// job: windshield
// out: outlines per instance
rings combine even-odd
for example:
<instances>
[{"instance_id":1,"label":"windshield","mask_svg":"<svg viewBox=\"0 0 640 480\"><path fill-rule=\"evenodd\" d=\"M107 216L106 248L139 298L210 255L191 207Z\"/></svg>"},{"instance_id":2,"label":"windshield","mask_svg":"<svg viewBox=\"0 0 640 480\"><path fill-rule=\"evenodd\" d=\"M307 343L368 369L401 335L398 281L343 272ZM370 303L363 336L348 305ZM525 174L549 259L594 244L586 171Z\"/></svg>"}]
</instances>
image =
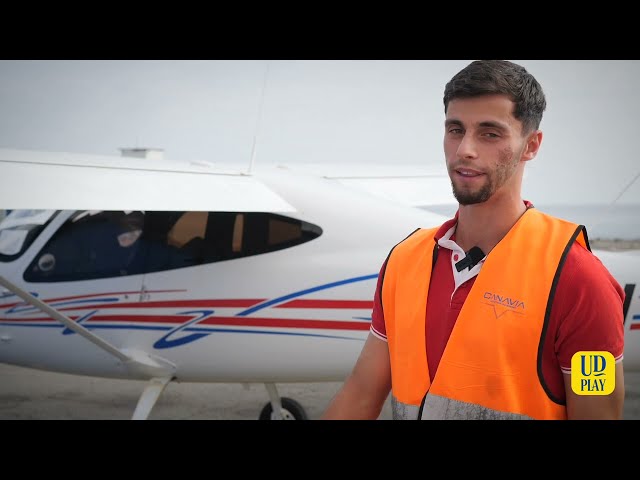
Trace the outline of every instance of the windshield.
<instances>
[{"instance_id":1,"label":"windshield","mask_svg":"<svg viewBox=\"0 0 640 480\"><path fill-rule=\"evenodd\" d=\"M57 210L10 210L5 218L0 221L0 261L3 262L13 261L22 255L48 223L54 216Z\"/></svg>"}]
</instances>

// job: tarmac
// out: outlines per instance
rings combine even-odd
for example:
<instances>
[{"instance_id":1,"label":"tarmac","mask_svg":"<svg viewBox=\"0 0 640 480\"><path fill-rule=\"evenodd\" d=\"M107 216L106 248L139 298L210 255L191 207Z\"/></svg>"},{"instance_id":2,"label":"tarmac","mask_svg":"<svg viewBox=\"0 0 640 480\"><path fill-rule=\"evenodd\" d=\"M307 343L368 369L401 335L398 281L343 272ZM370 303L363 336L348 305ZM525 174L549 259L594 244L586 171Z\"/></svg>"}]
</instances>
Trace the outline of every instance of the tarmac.
<instances>
[{"instance_id":1,"label":"tarmac","mask_svg":"<svg viewBox=\"0 0 640 480\"><path fill-rule=\"evenodd\" d=\"M76 419L99 420L127 420L131 418L146 382L130 380L107 379L42 371L0 363L0 419L33 420L71 420ZM262 409L269 400L267 390L263 384L181 383L171 382L160 396L149 416L148 420L257 420ZM279 396L292 398L302 405L310 419L318 419L340 387L342 382L277 384ZM387 404L380 417L391 418L391 409Z\"/></svg>"},{"instance_id":2,"label":"tarmac","mask_svg":"<svg viewBox=\"0 0 640 480\"><path fill-rule=\"evenodd\" d=\"M42 371L0 363L0 420L130 420L146 383L141 381L106 379ZM181 383L171 382L162 393L147 420L257 420L263 407L268 401L268 395L264 385ZM341 386L341 382L277 384L280 396L294 399L304 407L310 420L319 419L324 410ZM640 373L625 373L625 397L624 420L640 420ZM390 402L388 398L378 420L391 420Z\"/></svg>"}]
</instances>

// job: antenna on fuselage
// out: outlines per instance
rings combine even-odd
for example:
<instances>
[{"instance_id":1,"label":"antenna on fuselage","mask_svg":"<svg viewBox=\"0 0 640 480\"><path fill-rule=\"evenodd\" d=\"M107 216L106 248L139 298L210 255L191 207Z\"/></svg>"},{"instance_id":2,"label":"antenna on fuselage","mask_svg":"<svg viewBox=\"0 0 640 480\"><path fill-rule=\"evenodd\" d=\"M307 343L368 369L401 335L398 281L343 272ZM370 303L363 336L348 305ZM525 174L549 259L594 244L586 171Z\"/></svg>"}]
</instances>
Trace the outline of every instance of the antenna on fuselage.
<instances>
[{"instance_id":1,"label":"antenna on fuselage","mask_svg":"<svg viewBox=\"0 0 640 480\"><path fill-rule=\"evenodd\" d=\"M247 172L250 173L252 169L255 157L257 139L260 123L262 113L267 80L269 68L269 61L267 61L265 71L258 112L255 130L253 141L249 166Z\"/></svg>"},{"instance_id":2,"label":"antenna on fuselage","mask_svg":"<svg viewBox=\"0 0 640 480\"><path fill-rule=\"evenodd\" d=\"M611 203L604 213L602 215L599 221L595 222L591 227L592 228L601 224L608 218L610 218L611 213L616 206L616 204L618 201L624 194L640 177L640 170L625 186L617 196Z\"/></svg>"},{"instance_id":3,"label":"antenna on fuselage","mask_svg":"<svg viewBox=\"0 0 640 480\"><path fill-rule=\"evenodd\" d=\"M640 176L640 172L638 172L635 176L623 189L620 193L614 200L611 205L612 207L622 196L636 181Z\"/></svg>"}]
</instances>

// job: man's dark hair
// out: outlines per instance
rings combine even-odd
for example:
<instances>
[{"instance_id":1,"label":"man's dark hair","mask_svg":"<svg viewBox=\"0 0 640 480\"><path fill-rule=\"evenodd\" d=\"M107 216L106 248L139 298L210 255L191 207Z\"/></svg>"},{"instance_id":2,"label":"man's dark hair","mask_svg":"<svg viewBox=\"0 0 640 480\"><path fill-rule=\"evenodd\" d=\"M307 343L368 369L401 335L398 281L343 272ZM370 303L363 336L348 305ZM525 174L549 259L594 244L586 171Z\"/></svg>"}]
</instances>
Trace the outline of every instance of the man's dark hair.
<instances>
[{"instance_id":1,"label":"man's dark hair","mask_svg":"<svg viewBox=\"0 0 640 480\"><path fill-rule=\"evenodd\" d=\"M503 94L509 96L515 104L513 113L514 117L522 123L523 134L527 134L539 128L546 105L545 96L541 86L533 76L523 67L510 61L498 60L479 60L473 62L459 72L446 84L443 99L446 114L450 100L458 98L468 98L492 94Z\"/></svg>"}]
</instances>

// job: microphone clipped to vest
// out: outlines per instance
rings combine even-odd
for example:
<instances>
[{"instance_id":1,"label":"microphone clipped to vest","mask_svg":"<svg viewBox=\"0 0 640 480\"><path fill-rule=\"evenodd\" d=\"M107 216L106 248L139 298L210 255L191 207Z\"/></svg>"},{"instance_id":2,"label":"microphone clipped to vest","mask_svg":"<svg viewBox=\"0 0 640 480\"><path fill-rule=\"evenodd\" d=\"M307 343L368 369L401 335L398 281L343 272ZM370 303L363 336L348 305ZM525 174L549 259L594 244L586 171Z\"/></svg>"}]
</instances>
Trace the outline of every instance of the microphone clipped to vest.
<instances>
[{"instance_id":1,"label":"microphone clipped to vest","mask_svg":"<svg viewBox=\"0 0 640 480\"><path fill-rule=\"evenodd\" d=\"M458 272L460 272L466 268L470 270L482 260L485 256L484 252L478 247L474 246L467 252L465 257L456 263L455 262L455 266Z\"/></svg>"}]
</instances>

